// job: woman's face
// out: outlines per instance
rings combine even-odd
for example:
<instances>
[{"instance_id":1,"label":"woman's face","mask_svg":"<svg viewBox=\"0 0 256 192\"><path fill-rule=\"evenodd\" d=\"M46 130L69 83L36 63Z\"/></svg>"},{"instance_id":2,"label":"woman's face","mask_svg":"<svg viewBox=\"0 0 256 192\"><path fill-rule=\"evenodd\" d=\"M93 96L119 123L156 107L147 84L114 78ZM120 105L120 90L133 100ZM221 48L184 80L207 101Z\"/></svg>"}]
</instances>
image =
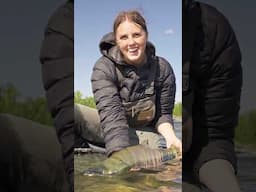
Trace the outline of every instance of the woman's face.
<instances>
[{"instance_id":1,"label":"woman's face","mask_svg":"<svg viewBox=\"0 0 256 192\"><path fill-rule=\"evenodd\" d=\"M117 27L116 32L116 42L123 56L125 61L129 64L135 65L139 65L142 64L145 58L145 51L147 39L147 35L145 31L141 28L141 26L133 22L127 20L123 22Z\"/></svg>"}]
</instances>

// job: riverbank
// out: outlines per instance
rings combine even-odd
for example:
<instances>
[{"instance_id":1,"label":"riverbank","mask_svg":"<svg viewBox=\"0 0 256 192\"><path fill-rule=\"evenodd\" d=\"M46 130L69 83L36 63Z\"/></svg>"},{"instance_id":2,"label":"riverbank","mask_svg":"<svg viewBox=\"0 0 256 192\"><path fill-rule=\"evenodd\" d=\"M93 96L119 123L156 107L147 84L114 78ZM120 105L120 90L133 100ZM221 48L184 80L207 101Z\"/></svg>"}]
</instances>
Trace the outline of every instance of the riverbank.
<instances>
[{"instance_id":1,"label":"riverbank","mask_svg":"<svg viewBox=\"0 0 256 192\"><path fill-rule=\"evenodd\" d=\"M176 121L181 122L182 120L182 116L173 115L173 120Z\"/></svg>"},{"instance_id":2,"label":"riverbank","mask_svg":"<svg viewBox=\"0 0 256 192\"><path fill-rule=\"evenodd\" d=\"M241 148L247 148L245 149L256 151L256 110L250 110L252 111L245 112L239 115L239 122L237 127L235 129L235 141L236 145L241 146L243 147Z\"/></svg>"},{"instance_id":3,"label":"riverbank","mask_svg":"<svg viewBox=\"0 0 256 192\"><path fill-rule=\"evenodd\" d=\"M243 144L236 142L235 143L235 149L237 153L252 153L256 155L256 144Z\"/></svg>"}]
</instances>

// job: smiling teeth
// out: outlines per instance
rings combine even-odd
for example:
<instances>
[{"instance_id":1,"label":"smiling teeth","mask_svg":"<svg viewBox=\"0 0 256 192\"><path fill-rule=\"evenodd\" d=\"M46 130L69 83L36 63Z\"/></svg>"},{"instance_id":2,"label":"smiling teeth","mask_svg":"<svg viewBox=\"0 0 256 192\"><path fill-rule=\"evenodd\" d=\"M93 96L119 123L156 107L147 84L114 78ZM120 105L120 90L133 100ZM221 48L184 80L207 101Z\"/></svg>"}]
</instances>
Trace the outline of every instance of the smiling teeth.
<instances>
[{"instance_id":1,"label":"smiling teeth","mask_svg":"<svg viewBox=\"0 0 256 192\"><path fill-rule=\"evenodd\" d=\"M127 51L131 52L135 52L139 49L136 48L134 49L130 49Z\"/></svg>"}]
</instances>

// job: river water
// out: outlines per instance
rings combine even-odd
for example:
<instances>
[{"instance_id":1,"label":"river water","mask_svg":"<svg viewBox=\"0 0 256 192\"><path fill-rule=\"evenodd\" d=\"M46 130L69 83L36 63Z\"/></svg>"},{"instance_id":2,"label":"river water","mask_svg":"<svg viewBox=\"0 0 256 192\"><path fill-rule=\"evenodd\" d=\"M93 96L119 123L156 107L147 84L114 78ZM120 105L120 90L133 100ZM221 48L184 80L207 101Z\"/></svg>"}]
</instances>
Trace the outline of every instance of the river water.
<instances>
[{"instance_id":1,"label":"river water","mask_svg":"<svg viewBox=\"0 0 256 192\"><path fill-rule=\"evenodd\" d=\"M86 154L75 155L75 191L78 192L146 192L181 192L182 185L181 184L181 164L170 165L166 165L161 171L155 172L151 171L145 172L130 172L125 175L111 176L95 176L91 177L82 175L82 171L91 166L97 162L102 161L107 157L102 154L96 153L90 153ZM238 164L238 178L241 189L244 192L256 192L256 152L252 152L243 150L237 150ZM176 120L174 125L177 136L181 139L181 122L177 121ZM200 190L195 188L194 192L200 192Z\"/></svg>"},{"instance_id":2,"label":"river water","mask_svg":"<svg viewBox=\"0 0 256 192\"><path fill-rule=\"evenodd\" d=\"M244 151L239 151L238 153L237 151L238 163L238 178L242 192L256 192L256 152Z\"/></svg>"},{"instance_id":3,"label":"river water","mask_svg":"<svg viewBox=\"0 0 256 192\"><path fill-rule=\"evenodd\" d=\"M85 154L76 154L74 162L75 166L75 191L78 192L145 192L143 191L152 192L181 192L182 179L181 178L181 162L176 162L165 165L157 170L146 170L142 171L130 172L122 175L104 176L86 176L82 174L82 171L98 162L102 161L107 158L105 155L97 153L87 153ZM174 126L177 136L181 138L181 121L175 121Z\"/></svg>"}]
</instances>

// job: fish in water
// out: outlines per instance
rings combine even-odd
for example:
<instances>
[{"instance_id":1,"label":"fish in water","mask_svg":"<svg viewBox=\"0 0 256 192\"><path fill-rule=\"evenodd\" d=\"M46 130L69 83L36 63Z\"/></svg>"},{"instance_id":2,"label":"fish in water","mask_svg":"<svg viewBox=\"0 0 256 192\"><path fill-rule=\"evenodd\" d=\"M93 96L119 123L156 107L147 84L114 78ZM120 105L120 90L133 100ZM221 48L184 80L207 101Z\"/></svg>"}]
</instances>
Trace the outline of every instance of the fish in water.
<instances>
[{"instance_id":1,"label":"fish in water","mask_svg":"<svg viewBox=\"0 0 256 192\"><path fill-rule=\"evenodd\" d=\"M89 168L82 173L85 175L90 175L88 176L97 175L110 175L120 173L127 171L131 169L139 169L143 168L145 169L150 168L154 168L164 164L178 157L178 153L177 148L173 147L166 149L152 149L148 147L141 145L133 145L135 146L130 146L112 154L111 156L104 161L93 167Z\"/></svg>"}]
</instances>

